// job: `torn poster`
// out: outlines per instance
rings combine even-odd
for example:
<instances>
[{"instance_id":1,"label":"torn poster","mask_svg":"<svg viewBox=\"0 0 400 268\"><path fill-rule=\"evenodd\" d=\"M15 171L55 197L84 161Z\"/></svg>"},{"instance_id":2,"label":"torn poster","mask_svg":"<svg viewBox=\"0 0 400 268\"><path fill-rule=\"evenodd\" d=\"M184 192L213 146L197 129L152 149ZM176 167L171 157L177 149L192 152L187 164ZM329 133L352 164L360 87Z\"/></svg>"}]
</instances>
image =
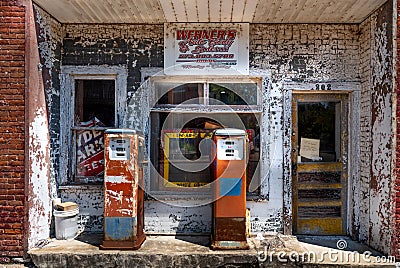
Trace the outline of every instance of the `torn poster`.
<instances>
[{"instance_id":1,"label":"torn poster","mask_svg":"<svg viewBox=\"0 0 400 268\"><path fill-rule=\"evenodd\" d=\"M92 129L89 128L94 127L103 127L104 125L99 119L95 118L87 122L81 122L80 125L82 127L87 127L87 129L77 131L76 140L76 157L77 165L76 176L98 176L104 174L104 131Z\"/></svg>"}]
</instances>

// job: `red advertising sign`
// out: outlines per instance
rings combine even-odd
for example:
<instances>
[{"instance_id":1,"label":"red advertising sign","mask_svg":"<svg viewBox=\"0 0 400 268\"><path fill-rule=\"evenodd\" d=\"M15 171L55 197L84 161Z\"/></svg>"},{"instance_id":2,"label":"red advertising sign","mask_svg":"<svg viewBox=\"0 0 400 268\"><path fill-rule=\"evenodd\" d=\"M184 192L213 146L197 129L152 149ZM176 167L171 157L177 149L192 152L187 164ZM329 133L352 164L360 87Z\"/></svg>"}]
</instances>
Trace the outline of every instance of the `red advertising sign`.
<instances>
[{"instance_id":1,"label":"red advertising sign","mask_svg":"<svg viewBox=\"0 0 400 268\"><path fill-rule=\"evenodd\" d=\"M216 68L230 68L231 65L237 65L237 59L234 53L230 49L236 40L237 38L237 30L219 30L215 29L207 30L196 30L190 29L188 30L176 30L176 39L178 43L179 54L176 62L182 63L186 63L185 68L189 66L205 68L205 65L200 65L196 63L208 63Z\"/></svg>"},{"instance_id":2,"label":"red advertising sign","mask_svg":"<svg viewBox=\"0 0 400 268\"><path fill-rule=\"evenodd\" d=\"M178 23L174 24L166 24L165 33L165 74L209 74L213 75L228 74L248 74L248 24L207 24L203 23L187 24Z\"/></svg>"},{"instance_id":3,"label":"red advertising sign","mask_svg":"<svg viewBox=\"0 0 400 268\"><path fill-rule=\"evenodd\" d=\"M76 139L76 149L77 169L76 176L98 176L104 173L104 139L103 137L104 131L94 130L89 127L101 126L105 126L96 118L88 122L84 122L79 125L89 129L81 130L77 131Z\"/></svg>"}]
</instances>

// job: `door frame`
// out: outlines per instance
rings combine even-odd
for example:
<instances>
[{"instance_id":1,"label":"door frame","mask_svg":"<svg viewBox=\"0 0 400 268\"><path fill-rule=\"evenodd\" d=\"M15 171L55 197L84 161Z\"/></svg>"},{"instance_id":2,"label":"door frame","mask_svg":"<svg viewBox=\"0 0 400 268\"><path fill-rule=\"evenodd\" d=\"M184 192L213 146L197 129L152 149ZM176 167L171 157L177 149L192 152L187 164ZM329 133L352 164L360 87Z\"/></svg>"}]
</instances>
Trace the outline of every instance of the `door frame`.
<instances>
[{"instance_id":1,"label":"door frame","mask_svg":"<svg viewBox=\"0 0 400 268\"><path fill-rule=\"evenodd\" d=\"M290 161L290 177L292 196L291 195L292 223L292 229L293 233L297 233L297 197L298 189L296 173L294 172L294 168L297 167L298 161L298 155L297 148L293 145L298 144L299 137L296 135L298 131L297 121L298 117L297 112L297 102L337 101L341 101L341 113L342 115L340 121L341 128L340 133L341 139L340 143L341 155L341 182L342 186L341 197L341 207L342 231L339 235L346 235L348 228L348 207L349 177L348 172L350 143L349 136L350 132L349 128L350 116L350 104L351 96L349 91L319 91L311 90L307 91L303 90L293 90L291 96L291 136L290 140L291 144Z\"/></svg>"}]
</instances>

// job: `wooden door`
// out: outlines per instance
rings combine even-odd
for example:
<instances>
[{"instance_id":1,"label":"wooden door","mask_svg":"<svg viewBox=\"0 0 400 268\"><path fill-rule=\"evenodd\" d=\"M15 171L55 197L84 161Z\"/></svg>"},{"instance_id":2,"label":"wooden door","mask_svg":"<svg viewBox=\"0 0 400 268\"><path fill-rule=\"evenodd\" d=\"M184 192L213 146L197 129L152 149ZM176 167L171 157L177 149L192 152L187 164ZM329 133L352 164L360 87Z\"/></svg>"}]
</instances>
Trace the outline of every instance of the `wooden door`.
<instances>
[{"instance_id":1,"label":"wooden door","mask_svg":"<svg viewBox=\"0 0 400 268\"><path fill-rule=\"evenodd\" d=\"M348 118L348 94L311 92L303 93L294 91L292 103L293 107L292 122L292 164L294 233L299 234L322 235L341 235L346 233L346 210L347 176Z\"/></svg>"}]
</instances>

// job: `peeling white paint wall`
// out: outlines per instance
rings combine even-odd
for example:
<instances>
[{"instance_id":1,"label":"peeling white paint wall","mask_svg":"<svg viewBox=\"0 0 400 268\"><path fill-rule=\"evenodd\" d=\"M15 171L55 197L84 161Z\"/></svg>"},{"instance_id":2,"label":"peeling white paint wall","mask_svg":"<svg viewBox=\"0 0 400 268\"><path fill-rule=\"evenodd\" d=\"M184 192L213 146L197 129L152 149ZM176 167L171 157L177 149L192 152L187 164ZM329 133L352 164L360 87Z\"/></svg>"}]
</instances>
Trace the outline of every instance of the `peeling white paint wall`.
<instances>
[{"instance_id":1,"label":"peeling white paint wall","mask_svg":"<svg viewBox=\"0 0 400 268\"><path fill-rule=\"evenodd\" d=\"M103 227L104 195L104 190L103 186L99 185L89 185L85 186L63 186L59 188L60 193L60 197L62 201L69 201L77 203L79 207L78 223L80 229L88 232L94 232L94 233L103 231Z\"/></svg>"},{"instance_id":2,"label":"peeling white paint wall","mask_svg":"<svg viewBox=\"0 0 400 268\"><path fill-rule=\"evenodd\" d=\"M48 135L47 112L42 106L36 110L34 119L29 125L29 162L30 176L29 181L30 189L28 197L29 209L28 219L30 228L28 231L29 233L29 243L28 247L32 248L36 243L42 239L47 239L50 235L49 231L51 210L49 186L49 164L46 158L48 159L49 142Z\"/></svg>"},{"instance_id":3,"label":"peeling white paint wall","mask_svg":"<svg viewBox=\"0 0 400 268\"><path fill-rule=\"evenodd\" d=\"M26 133L27 137L26 160L26 180L25 192L27 201L25 207L28 219L25 224L26 232L25 237L28 250L41 240L49 238L50 232L51 209L50 192L50 145L48 119L43 81L40 67L40 62L34 16L34 12L31 5L26 5L27 19L26 55L27 87L25 103L26 107Z\"/></svg>"},{"instance_id":4,"label":"peeling white paint wall","mask_svg":"<svg viewBox=\"0 0 400 268\"><path fill-rule=\"evenodd\" d=\"M392 1L388 2L375 12L361 24L361 40L360 44L362 88L361 95L361 107L360 114L361 118L360 169L360 181L353 186L357 192L355 196L355 204L359 207L355 207L354 216L355 220L354 233L361 240L386 254L390 253L392 238L392 205L390 187L391 187L392 155L393 138L392 133L392 106L393 76L392 72L393 66L392 27Z\"/></svg>"},{"instance_id":5,"label":"peeling white paint wall","mask_svg":"<svg viewBox=\"0 0 400 268\"><path fill-rule=\"evenodd\" d=\"M367 242L371 235L371 242L376 248L384 250L388 235L381 217L389 218L387 214L388 174L390 160L385 160L386 154L391 149L384 146L390 141L387 130L391 127L389 117L391 113L390 94L373 95L372 88L386 83L387 78L380 68L391 67L381 60L387 57L391 52L385 48L386 41L383 23L377 25L377 17L375 13L360 25L352 24L250 24L250 75L263 77L263 135L262 145L266 152L262 160L264 164L262 174L266 179L262 196L259 200L250 200L246 203L251 210L252 232L271 231L291 233L291 103L291 91L295 89L302 90L352 90L351 98L349 166L349 206L348 211L349 233ZM148 32L148 25L142 29L135 25L65 25L66 50L65 61L69 64L98 64L89 61L97 55L100 62L105 58L112 62L122 55L128 69L128 94L130 102L125 126L140 127L148 136L149 130L147 119L139 114L148 114L149 94L142 95L133 93L143 80L138 79L138 74L144 60L149 67L162 67L162 61L148 60L157 53L162 54L162 34L160 25L156 25L157 30ZM211 207L182 208L178 205L180 198L176 198L177 206L151 200L145 202L145 227L148 232L173 233L177 231L210 232ZM102 231L103 195L101 186L69 186L61 188L62 199L77 202L82 209L81 219L86 222L87 230ZM378 190L372 192L370 188L371 179L379 175ZM381 107L374 121L372 116L373 106ZM156 48L144 47L139 44L143 39L145 44L155 44ZM122 53L121 42L130 48ZM81 56L91 63L81 63ZM48 47L41 48L47 56ZM146 173L146 180L149 181L150 174Z\"/></svg>"},{"instance_id":6,"label":"peeling white paint wall","mask_svg":"<svg viewBox=\"0 0 400 268\"><path fill-rule=\"evenodd\" d=\"M355 238L368 243L369 226L368 228L369 218L369 205L370 201L369 190L369 183L371 176L371 149L372 145L371 132L372 101L371 72L371 51L372 47L371 30L371 16L360 25L360 58L361 62L360 66L361 84L362 89L361 92L360 119L360 170L359 179L355 179L352 189L354 193L354 209L353 216L354 220L353 227L353 234Z\"/></svg>"},{"instance_id":7,"label":"peeling white paint wall","mask_svg":"<svg viewBox=\"0 0 400 268\"><path fill-rule=\"evenodd\" d=\"M38 6L34 5L35 18L40 58L40 68L42 72L42 76L49 118L50 134L50 144L51 148L50 153L50 166L51 170L50 177L50 188L51 198L58 198L57 188L59 175L60 140L60 133L59 129L60 115L59 111L60 101L60 96L59 73L61 62L61 47L64 34L63 31L62 25L53 18Z\"/></svg>"},{"instance_id":8,"label":"peeling white paint wall","mask_svg":"<svg viewBox=\"0 0 400 268\"><path fill-rule=\"evenodd\" d=\"M284 100L287 96L287 92L296 88L287 85L287 81L296 81L300 84L304 83L307 89L314 89L318 86L328 88L335 81L355 81L354 84L340 87L347 90L357 88L357 82L359 78L353 70L358 68L359 58L358 25L250 25L250 54L251 75L264 77L263 88L263 136L262 145L264 149L262 176L265 177L263 199L255 201L249 200L247 204L251 211L252 227L252 232L265 231L283 232L284 228L284 208L286 217L290 218L291 212L291 184L287 178L290 178L290 146L290 125L284 119L284 112L290 111L291 103L284 105ZM173 232L179 229L170 219L181 214L181 221L186 221L185 229L194 231L198 225L198 232L209 232L209 228L202 228L197 219L201 219L205 222L211 222L211 208L206 206L202 208L185 208L171 205L166 207L162 202L152 201L146 201L145 220L146 230L154 232ZM116 40L120 38L125 38L132 27L126 26L114 29L110 26L95 26L97 33L91 33L91 27L82 28L70 25L66 29L69 40L74 40L74 45L89 48L107 40ZM149 92L143 91L136 91L128 104L128 115L134 117L127 117L125 126L135 126L148 133L147 117L139 115L148 114ZM81 199L80 204L84 207L88 204L92 204L91 195L84 194L82 189L76 188ZM136 49L137 43L127 43L132 49ZM78 197L68 196L64 190L63 197L73 199ZM97 200L102 193L98 191L94 198ZM190 216L197 220L189 221L185 218ZM182 202L176 196L176 203ZM141 32L133 34L141 37ZM290 229L289 222L285 227ZM98 225L95 229L103 228ZM74 51L69 50L71 56ZM144 87L151 91L150 87ZM95 214L100 216L99 211Z\"/></svg>"},{"instance_id":9,"label":"peeling white paint wall","mask_svg":"<svg viewBox=\"0 0 400 268\"><path fill-rule=\"evenodd\" d=\"M165 203L157 201L146 201L144 209L145 213L145 232L157 234L162 233L166 234L185 233L189 234L194 233L210 233L212 224L212 214L211 205L195 206L195 202L192 203L193 207L190 206L190 202L184 202L187 207L182 207L182 201L169 201Z\"/></svg>"},{"instance_id":10,"label":"peeling white paint wall","mask_svg":"<svg viewBox=\"0 0 400 268\"><path fill-rule=\"evenodd\" d=\"M379 24L375 18L373 20L375 31L373 38L374 42L374 51L372 54L372 85L373 89L372 96L372 157L371 168L372 173L370 187L371 187L370 206L370 244L374 247L386 253L390 253L391 243L391 206L392 204L390 190L391 185L392 139L392 107L391 103L392 95L392 53L389 49L391 41L391 32L388 23Z\"/></svg>"},{"instance_id":11,"label":"peeling white paint wall","mask_svg":"<svg viewBox=\"0 0 400 268\"><path fill-rule=\"evenodd\" d=\"M268 72L270 82L268 103L270 108L265 112L269 114L269 138L268 142L270 148L269 201L255 205L251 201L247 204L253 208L251 212L252 221L252 231L266 230L284 232L288 234L292 233L292 207L291 142L292 90L352 90L356 92L359 90L359 78L358 73L353 71L359 68L359 54L358 25L272 25L258 24L250 26L250 64L253 70ZM264 223L256 223L255 218L263 219ZM270 225L273 221L276 225ZM355 99L355 104L359 101Z\"/></svg>"}]
</instances>

